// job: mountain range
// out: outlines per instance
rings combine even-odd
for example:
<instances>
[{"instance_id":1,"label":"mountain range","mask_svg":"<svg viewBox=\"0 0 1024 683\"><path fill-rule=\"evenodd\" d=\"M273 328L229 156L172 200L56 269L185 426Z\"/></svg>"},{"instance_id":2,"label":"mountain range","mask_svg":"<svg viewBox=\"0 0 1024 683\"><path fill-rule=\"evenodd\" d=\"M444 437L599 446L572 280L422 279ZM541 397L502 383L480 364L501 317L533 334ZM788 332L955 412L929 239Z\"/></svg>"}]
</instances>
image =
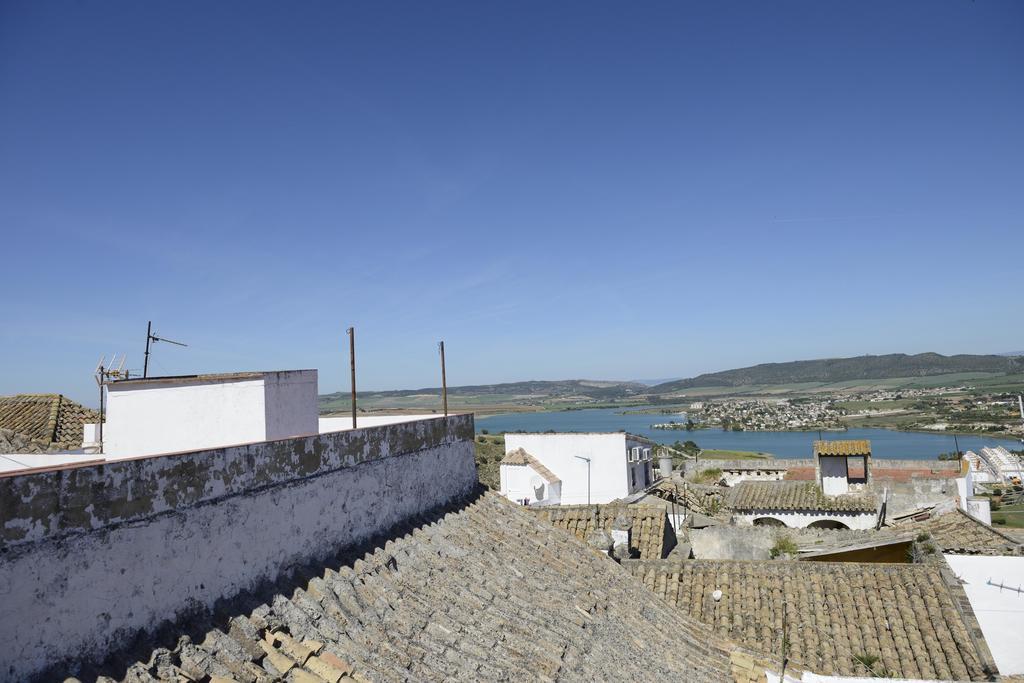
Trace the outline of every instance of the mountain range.
<instances>
[{"instance_id":1,"label":"mountain range","mask_svg":"<svg viewBox=\"0 0 1024 683\"><path fill-rule=\"evenodd\" d=\"M695 388L766 386L801 383L828 383L899 378L929 377L962 373L988 373L994 375L1024 374L1024 356L996 355L960 355L944 356L934 352L912 355L903 354L873 355L761 364L742 368L702 374L695 377L664 382L652 386L639 381L558 380L538 380L508 383L448 387L449 398L477 402L529 402L588 399L594 401L616 401L648 396L656 399ZM361 399L392 401L398 399L437 395L441 390L437 387L417 389L359 392ZM347 392L338 392L320 396L321 406L347 401Z\"/></svg>"}]
</instances>

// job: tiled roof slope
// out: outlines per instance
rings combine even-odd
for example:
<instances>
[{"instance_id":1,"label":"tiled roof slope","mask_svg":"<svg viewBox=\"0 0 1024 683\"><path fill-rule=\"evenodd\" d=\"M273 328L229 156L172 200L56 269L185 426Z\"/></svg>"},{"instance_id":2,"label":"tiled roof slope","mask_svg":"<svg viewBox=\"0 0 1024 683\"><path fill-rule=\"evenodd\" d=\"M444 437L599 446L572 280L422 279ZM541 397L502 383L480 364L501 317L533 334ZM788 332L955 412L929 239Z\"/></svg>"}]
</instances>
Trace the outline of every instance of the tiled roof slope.
<instances>
[{"instance_id":1,"label":"tiled roof slope","mask_svg":"<svg viewBox=\"0 0 1024 683\"><path fill-rule=\"evenodd\" d=\"M139 647L117 667L98 671L132 681L173 680L209 680L317 682L346 680L395 681L567 680L636 680L729 681L733 675L729 652L736 647L650 593L620 566L494 493L485 493L429 520L421 520L405 535L394 534L371 553L354 558L347 555L292 582L249 601L245 610L227 607L209 625L191 624L192 639L180 638L173 650Z\"/></svg>"},{"instance_id":2,"label":"tiled roof slope","mask_svg":"<svg viewBox=\"0 0 1024 683\"><path fill-rule=\"evenodd\" d=\"M836 496L826 496L816 482L794 481L745 481L734 487L729 500L729 507L739 510L818 510L844 512L875 512L876 504L873 496L862 494L847 494Z\"/></svg>"},{"instance_id":3,"label":"tiled roof slope","mask_svg":"<svg viewBox=\"0 0 1024 683\"><path fill-rule=\"evenodd\" d=\"M871 453L870 440L834 440L830 441L816 440L813 445L813 451L815 455L836 456L840 456L847 455L851 456L858 455L867 455Z\"/></svg>"},{"instance_id":4,"label":"tiled roof slope","mask_svg":"<svg viewBox=\"0 0 1024 683\"><path fill-rule=\"evenodd\" d=\"M522 448L517 448L507 453L502 459L500 464L505 465L528 465L549 483L560 483L560 479L537 459Z\"/></svg>"},{"instance_id":5,"label":"tiled roof slope","mask_svg":"<svg viewBox=\"0 0 1024 683\"><path fill-rule=\"evenodd\" d=\"M663 506L653 505L628 505L606 504L604 505L557 506L529 508L536 516L558 528L568 531L584 542L591 532L598 529L610 530L618 514L627 514L632 522L630 537L630 548L642 559L662 559L675 546L667 522L666 510Z\"/></svg>"},{"instance_id":6,"label":"tiled roof slope","mask_svg":"<svg viewBox=\"0 0 1024 683\"><path fill-rule=\"evenodd\" d=\"M889 528L897 532L905 533L909 531L929 533L944 553L953 554L994 555L1022 555L1021 543L958 509L951 512L918 522L906 522Z\"/></svg>"},{"instance_id":7,"label":"tiled roof slope","mask_svg":"<svg viewBox=\"0 0 1024 683\"><path fill-rule=\"evenodd\" d=\"M968 629L977 628L974 616L961 614L955 579L948 583L937 566L917 565L689 560L652 562L634 561L626 563L654 592L690 616L709 624L721 635L765 652L779 653L785 602L786 636L790 644L789 657L807 669L823 675L862 676L869 674L854 657L877 657L876 673L911 679L944 680L988 680L985 662L994 667L985 645L977 645ZM722 597L716 603L711 593L721 589Z\"/></svg>"},{"instance_id":8,"label":"tiled roof slope","mask_svg":"<svg viewBox=\"0 0 1024 683\"><path fill-rule=\"evenodd\" d=\"M25 436L32 442L33 450L52 448L73 449L81 447L83 439L83 423L94 422L98 419L98 413L58 394L22 394L13 396L0 397L0 427Z\"/></svg>"}]
</instances>

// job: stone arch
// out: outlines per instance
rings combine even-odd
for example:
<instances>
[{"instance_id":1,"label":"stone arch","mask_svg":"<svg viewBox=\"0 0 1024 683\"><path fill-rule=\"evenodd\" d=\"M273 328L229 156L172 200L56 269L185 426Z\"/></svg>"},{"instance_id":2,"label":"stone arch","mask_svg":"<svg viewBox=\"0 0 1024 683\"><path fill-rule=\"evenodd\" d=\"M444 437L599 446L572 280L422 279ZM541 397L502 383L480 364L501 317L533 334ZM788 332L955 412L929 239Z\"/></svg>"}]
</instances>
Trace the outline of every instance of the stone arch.
<instances>
[{"instance_id":1,"label":"stone arch","mask_svg":"<svg viewBox=\"0 0 1024 683\"><path fill-rule=\"evenodd\" d=\"M809 524L808 524L807 528L825 529L834 529L849 530L849 527L845 524L836 520L817 520Z\"/></svg>"},{"instance_id":2,"label":"stone arch","mask_svg":"<svg viewBox=\"0 0 1024 683\"><path fill-rule=\"evenodd\" d=\"M754 519L752 523L756 526L785 527L786 525L783 521L773 517L766 516L764 517L759 517Z\"/></svg>"}]
</instances>

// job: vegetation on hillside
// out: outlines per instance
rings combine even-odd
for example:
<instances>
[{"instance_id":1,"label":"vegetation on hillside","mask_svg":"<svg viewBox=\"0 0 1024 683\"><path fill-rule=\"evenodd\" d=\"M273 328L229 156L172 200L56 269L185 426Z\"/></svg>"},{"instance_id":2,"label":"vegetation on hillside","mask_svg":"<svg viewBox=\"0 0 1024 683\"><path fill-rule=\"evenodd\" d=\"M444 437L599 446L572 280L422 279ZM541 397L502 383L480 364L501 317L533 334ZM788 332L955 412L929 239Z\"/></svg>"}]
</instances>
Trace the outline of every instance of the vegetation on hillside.
<instances>
[{"instance_id":1,"label":"vegetation on hillside","mask_svg":"<svg viewBox=\"0 0 1024 683\"><path fill-rule=\"evenodd\" d=\"M992 355L963 355L945 356L934 353L924 353L916 355L897 354L772 363L701 375L696 377L661 384L651 388L652 393L668 393L695 387L769 385L811 382L838 382L854 380L917 377L969 372L1010 374L1024 371L1024 357L1012 357Z\"/></svg>"}]
</instances>

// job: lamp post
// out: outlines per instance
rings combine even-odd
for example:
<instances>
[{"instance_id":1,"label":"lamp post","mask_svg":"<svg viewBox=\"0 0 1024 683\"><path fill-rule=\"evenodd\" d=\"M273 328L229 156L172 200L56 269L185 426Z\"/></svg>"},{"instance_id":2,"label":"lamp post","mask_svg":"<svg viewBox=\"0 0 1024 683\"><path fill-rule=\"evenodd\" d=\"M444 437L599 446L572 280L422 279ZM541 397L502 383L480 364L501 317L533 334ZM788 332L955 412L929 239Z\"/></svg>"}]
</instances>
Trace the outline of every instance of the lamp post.
<instances>
[{"instance_id":1,"label":"lamp post","mask_svg":"<svg viewBox=\"0 0 1024 683\"><path fill-rule=\"evenodd\" d=\"M576 455L575 458L585 461L587 464L588 469L587 484L587 504L590 505L591 501L591 459L586 457Z\"/></svg>"}]
</instances>

